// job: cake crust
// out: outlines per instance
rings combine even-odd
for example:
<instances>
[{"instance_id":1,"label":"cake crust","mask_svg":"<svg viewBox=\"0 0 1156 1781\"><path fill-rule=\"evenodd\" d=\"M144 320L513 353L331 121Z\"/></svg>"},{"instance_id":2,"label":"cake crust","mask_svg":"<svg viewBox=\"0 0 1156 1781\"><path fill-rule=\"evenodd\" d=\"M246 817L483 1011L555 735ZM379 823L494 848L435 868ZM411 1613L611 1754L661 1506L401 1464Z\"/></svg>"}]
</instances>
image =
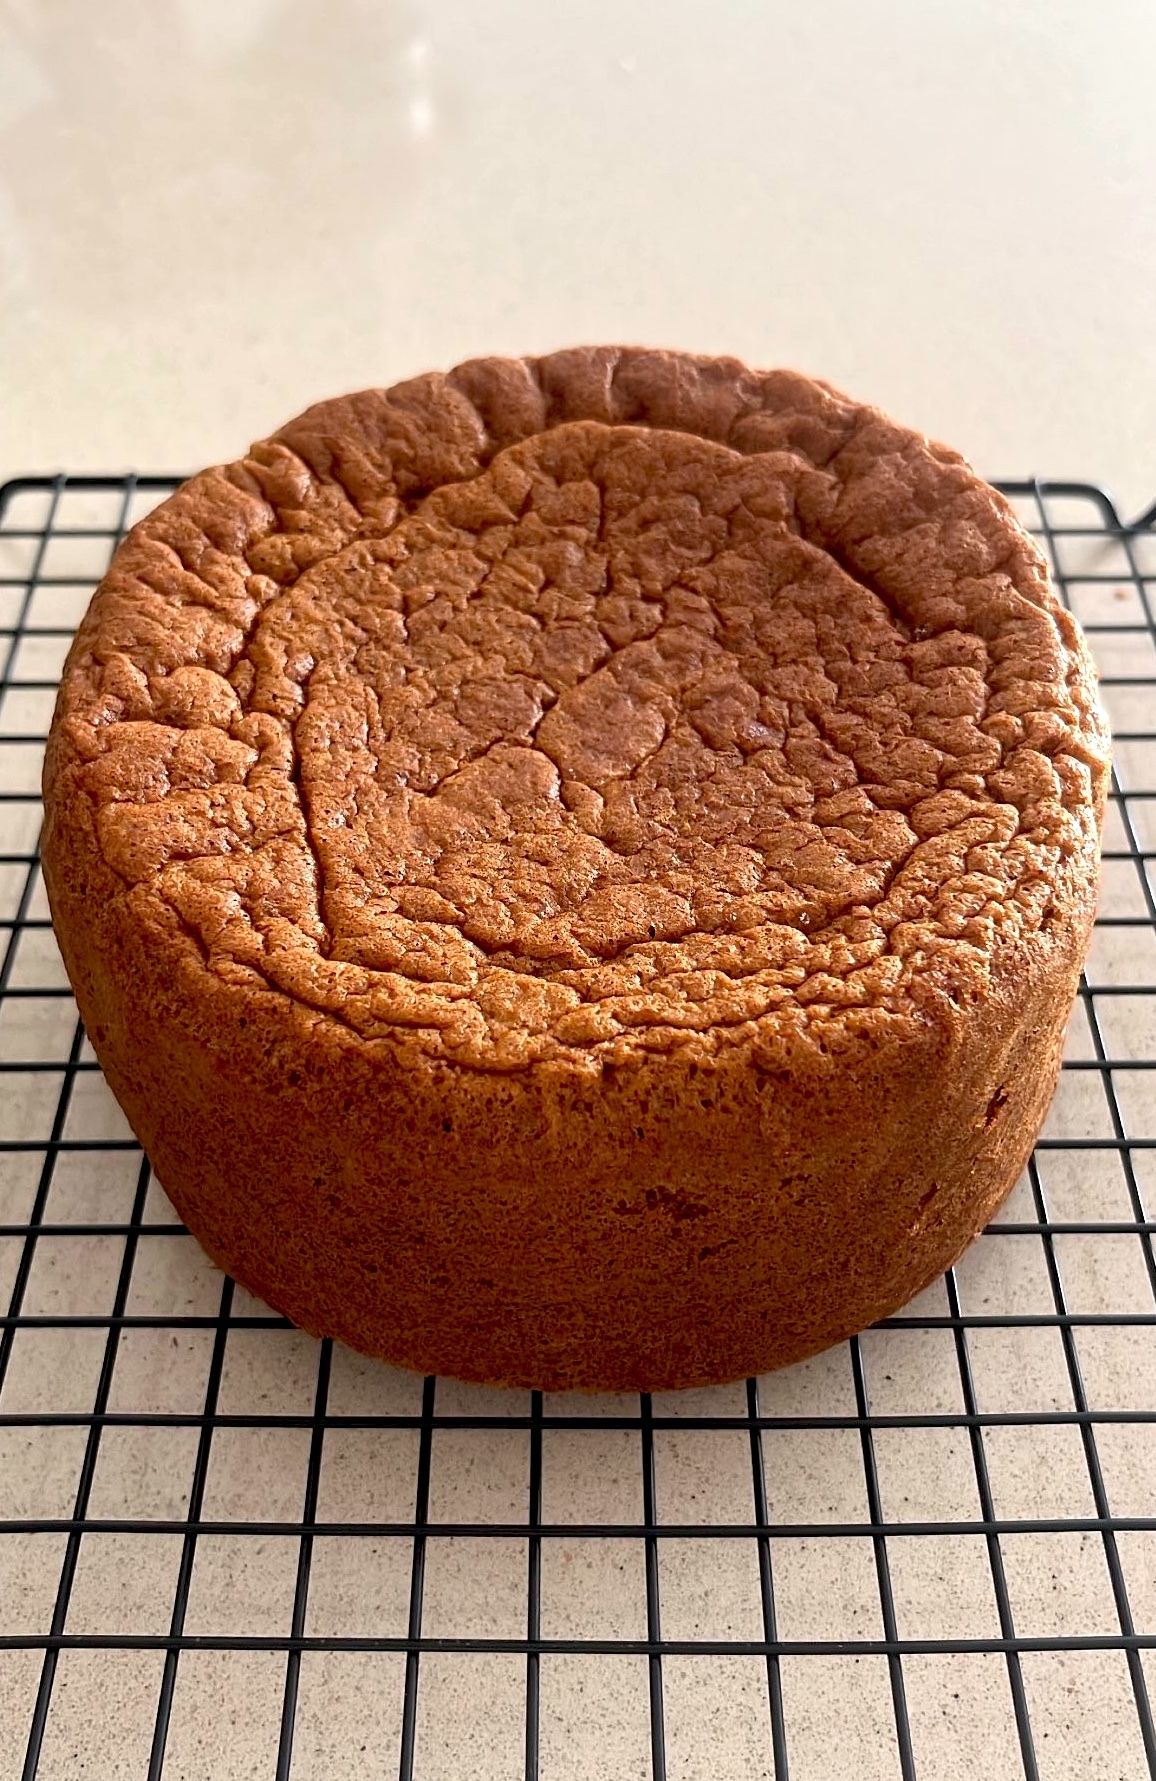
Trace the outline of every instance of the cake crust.
<instances>
[{"instance_id":1,"label":"cake crust","mask_svg":"<svg viewBox=\"0 0 1156 1781\"><path fill-rule=\"evenodd\" d=\"M317 406L232 465L199 474L132 531L96 595L68 660L46 761L44 869L61 948L100 1062L178 1210L220 1264L299 1324L408 1367L537 1387L658 1388L738 1376L795 1360L896 1309L954 1259L1015 1182L1048 1104L1093 914L1108 748L1088 651L1007 505L959 457L805 377L665 352L595 348L526 361L490 360Z\"/></svg>"}]
</instances>

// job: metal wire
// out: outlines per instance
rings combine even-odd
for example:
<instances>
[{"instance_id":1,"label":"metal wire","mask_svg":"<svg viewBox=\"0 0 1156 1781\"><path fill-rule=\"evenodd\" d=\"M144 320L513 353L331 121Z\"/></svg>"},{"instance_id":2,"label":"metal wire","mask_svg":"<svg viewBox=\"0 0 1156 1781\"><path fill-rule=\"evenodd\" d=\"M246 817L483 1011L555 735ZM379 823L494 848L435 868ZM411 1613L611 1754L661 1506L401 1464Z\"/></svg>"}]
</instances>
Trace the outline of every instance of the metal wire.
<instances>
[{"instance_id":1,"label":"metal wire","mask_svg":"<svg viewBox=\"0 0 1156 1781\"><path fill-rule=\"evenodd\" d=\"M1129 1718L1104 1774L1156 1777L1156 1735L1148 1686L1156 1626L1127 1543L1156 1536L1156 1489L1121 1513L1106 1440L1140 1440L1156 1421L1156 1394L1088 1380L1102 1340L1123 1337L1141 1372L1156 1353L1155 1124L1146 1124L1143 1090L1156 1066L1156 951L1155 829L1147 807L1156 797L1156 508L1128 527L1102 489L1077 482L1003 485L1054 561L1058 585L1107 663L1103 683L1120 747L1104 854L1112 878L1097 936L1111 950L1080 987L1081 1040L1064 1062L1076 1123L1046 1128L1022 1188L982 1239L993 1269L1031 1249L1043 1270L1037 1296L989 1304L962 1265L935 1292L842 1349L839 1402L789 1394L774 1378L688 1399L559 1401L535 1394L467 1394L428 1378L416 1396L372 1383L350 1408L341 1350L304 1339L218 1276L215 1305L191 1292L199 1253L164 1208L136 1142L115 1122L53 953L38 871L36 766L62 652L86 596L128 525L178 477L54 477L12 481L0 493L0 1172L0 1437L41 1455L74 1432L72 1469L50 1512L23 1478L18 1448L0 1514L0 1556L34 1553L48 1577L0 1595L0 1654L32 1653L37 1667L12 1707L22 1781L36 1781L69 1708L60 1676L83 1653L151 1660L137 1772L152 1781L187 1772L174 1755L185 1666L207 1652L278 1664L265 1769L272 1781L316 1774L302 1740L312 1661L370 1653L397 1665L392 1737L360 1772L430 1781L435 1765L436 1659L505 1659L517 1668L518 1723L507 1762L533 1781L562 1773L566 1722L552 1665L563 1659L609 1660L613 1678L645 1672L634 1751L622 1774L688 1775L680 1663L751 1663L744 1766L727 1766L726 1708L715 1703L719 1776L815 1774L804 1682L808 1661L879 1662L890 1724L863 1719L868 1774L939 1775L920 1659L989 1657L1005 1691L1005 1753L1028 1781L1048 1776L1039 1721L1051 1712L1031 1666L1042 1653L1075 1665L1103 1655L1126 1669ZM1103 1556L1107 1608L1045 1627L1026 1603L1020 1554L1028 1537L1066 1539ZM408 1569L396 1623L343 1631L313 1617L321 1579L343 1540L372 1560L404 1552ZM283 1623L222 1609L211 1627L196 1607L205 1547L244 1555L294 1543ZM914 1621L900 1556L914 1543L947 1542L980 1556L993 1607L986 1631L948 1601L935 1628ZM176 1510L109 1512L100 1493L111 1444L131 1437L188 1439L188 1481ZM409 1513L333 1511L327 1490L335 1444L359 1435L404 1442L413 1486ZM639 1570L633 1621L560 1631L554 1558L595 1546ZM145 1574L166 1542L176 1559L163 1601L114 1627L78 1607L88 1554L102 1537L124 1543ZM298 1511L268 1473L268 1516L223 1511L212 1480L229 1439L298 1436L303 1457ZM449 1620L433 1582L452 1543L525 1554L513 1620L486 1632L462 1596ZM1083 1458L1059 1513L1042 1477L1036 1513L1003 1512L995 1442L1018 1432L1070 1442ZM1064 1401L994 1402L975 1344L1011 1336L1059 1345ZM888 1442L955 1439L975 1495L973 1512L948 1496L903 1514ZM790 1564L850 1548L869 1554L875 1597L869 1627L837 1582L827 1593L823 1636L800 1633ZM195 1404L139 1407L117 1386L134 1343L154 1338L205 1357ZM676 1566L710 1542L751 1560L753 1619L723 1632L709 1620L729 1604L722 1584L695 1622ZM438 1508L450 1436L467 1443L466 1473L476 1481L499 1449L524 1455L515 1509L470 1517ZM303 1360L306 1397L279 1402L272 1387L240 1397L229 1368L246 1339ZM953 1356L938 1397L887 1405L905 1356L942 1342ZM607 1441L629 1443L629 1512L582 1514L605 1485ZM853 1443L857 1514L818 1501L832 1473L824 1440ZM1065 1166L1090 1196L1109 1165L1119 1172L1116 1199L1052 1206L1051 1166ZM73 1342L93 1369L82 1407L59 1362L32 1365L48 1339ZM711 1513L712 1491L737 1440L744 1511ZM117 1253L99 1305L67 1256ZM670 1482L697 1440L710 1442L699 1496ZM139 1290L183 1237L168 1300ZM564 1450L577 1507L566 1520L552 1464ZM812 1514L800 1513L799 1466L820 1480ZM1118 1275L1098 1264L1102 1245L1132 1245ZM1071 1293L1082 1267L1099 1285ZM42 1287L60 1257L60 1290ZM583 1438L598 1459L573 1458Z\"/></svg>"}]
</instances>

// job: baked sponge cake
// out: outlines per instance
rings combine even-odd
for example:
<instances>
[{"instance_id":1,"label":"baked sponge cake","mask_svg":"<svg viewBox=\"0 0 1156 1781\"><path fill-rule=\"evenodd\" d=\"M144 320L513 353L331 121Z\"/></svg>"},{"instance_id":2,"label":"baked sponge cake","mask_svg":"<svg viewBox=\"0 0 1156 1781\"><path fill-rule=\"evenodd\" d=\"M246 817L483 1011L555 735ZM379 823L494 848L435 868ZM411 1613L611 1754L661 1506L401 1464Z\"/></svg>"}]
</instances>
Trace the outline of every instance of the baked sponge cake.
<instances>
[{"instance_id":1,"label":"baked sponge cake","mask_svg":"<svg viewBox=\"0 0 1156 1781\"><path fill-rule=\"evenodd\" d=\"M1088 652L1009 507L955 454L802 376L669 352L589 348L526 361L489 359L316 406L234 464L195 476L126 538L80 629L65 672L46 762L44 868L60 943L86 1026L110 1082L177 1210L220 1265L296 1323L408 1368L543 1388L667 1388L725 1379L790 1363L896 1310L962 1252L1018 1178L1049 1102L1093 915L1108 749Z\"/></svg>"}]
</instances>

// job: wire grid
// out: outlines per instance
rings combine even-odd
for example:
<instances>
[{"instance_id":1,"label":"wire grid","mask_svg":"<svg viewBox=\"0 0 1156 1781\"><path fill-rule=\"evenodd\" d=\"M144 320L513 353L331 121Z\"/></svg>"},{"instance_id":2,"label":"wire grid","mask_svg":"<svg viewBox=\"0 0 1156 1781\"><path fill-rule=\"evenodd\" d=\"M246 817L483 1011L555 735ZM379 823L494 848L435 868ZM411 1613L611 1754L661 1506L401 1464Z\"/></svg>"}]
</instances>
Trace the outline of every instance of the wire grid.
<instances>
[{"instance_id":1,"label":"wire grid","mask_svg":"<svg viewBox=\"0 0 1156 1781\"><path fill-rule=\"evenodd\" d=\"M1062 1086L1031 1165L998 1219L951 1274L886 1324L796 1369L712 1391L604 1399L493 1391L402 1374L303 1336L213 1269L176 1220L98 1072L54 946L36 858L40 751L68 638L121 535L177 477L24 478L0 490L0 1216L0 1706L0 1774L55 1781L82 1775L310 1781L310 1777L741 1778L1128 1780L1156 1773L1156 1257L1156 662L1154 514L1127 528L1098 487L1038 482L1005 485L1097 650L1117 742L1100 920L1068 1040Z\"/></svg>"}]
</instances>

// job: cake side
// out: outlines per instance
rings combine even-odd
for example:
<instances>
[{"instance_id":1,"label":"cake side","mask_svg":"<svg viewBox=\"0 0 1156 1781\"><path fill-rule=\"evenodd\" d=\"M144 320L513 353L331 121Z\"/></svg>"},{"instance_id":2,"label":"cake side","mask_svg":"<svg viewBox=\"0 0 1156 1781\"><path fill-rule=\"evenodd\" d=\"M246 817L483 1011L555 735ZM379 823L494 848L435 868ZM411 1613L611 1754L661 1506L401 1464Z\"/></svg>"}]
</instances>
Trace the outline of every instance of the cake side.
<instances>
[{"instance_id":1,"label":"cake side","mask_svg":"<svg viewBox=\"0 0 1156 1781\"><path fill-rule=\"evenodd\" d=\"M99 929L75 945L74 890L57 887L62 944L85 1020L117 1095L178 1209L222 1267L297 1323L398 1364L536 1388L667 1389L786 1365L897 1309L955 1259L995 1210L1023 1167L1055 1085L1066 1018L1085 947L1091 902L1055 924L1029 957L1009 958L1003 992L957 1009L945 998L907 1025L864 1017L859 1030L821 1051L807 1034L765 1050L752 1043L700 1061L676 1052L595 1076L544 1063L513 1074L480 1073L330 1030L280 996L207 980L187 937L157 931L117 896L98 897Z\"/></svg>"}]
</instances>

